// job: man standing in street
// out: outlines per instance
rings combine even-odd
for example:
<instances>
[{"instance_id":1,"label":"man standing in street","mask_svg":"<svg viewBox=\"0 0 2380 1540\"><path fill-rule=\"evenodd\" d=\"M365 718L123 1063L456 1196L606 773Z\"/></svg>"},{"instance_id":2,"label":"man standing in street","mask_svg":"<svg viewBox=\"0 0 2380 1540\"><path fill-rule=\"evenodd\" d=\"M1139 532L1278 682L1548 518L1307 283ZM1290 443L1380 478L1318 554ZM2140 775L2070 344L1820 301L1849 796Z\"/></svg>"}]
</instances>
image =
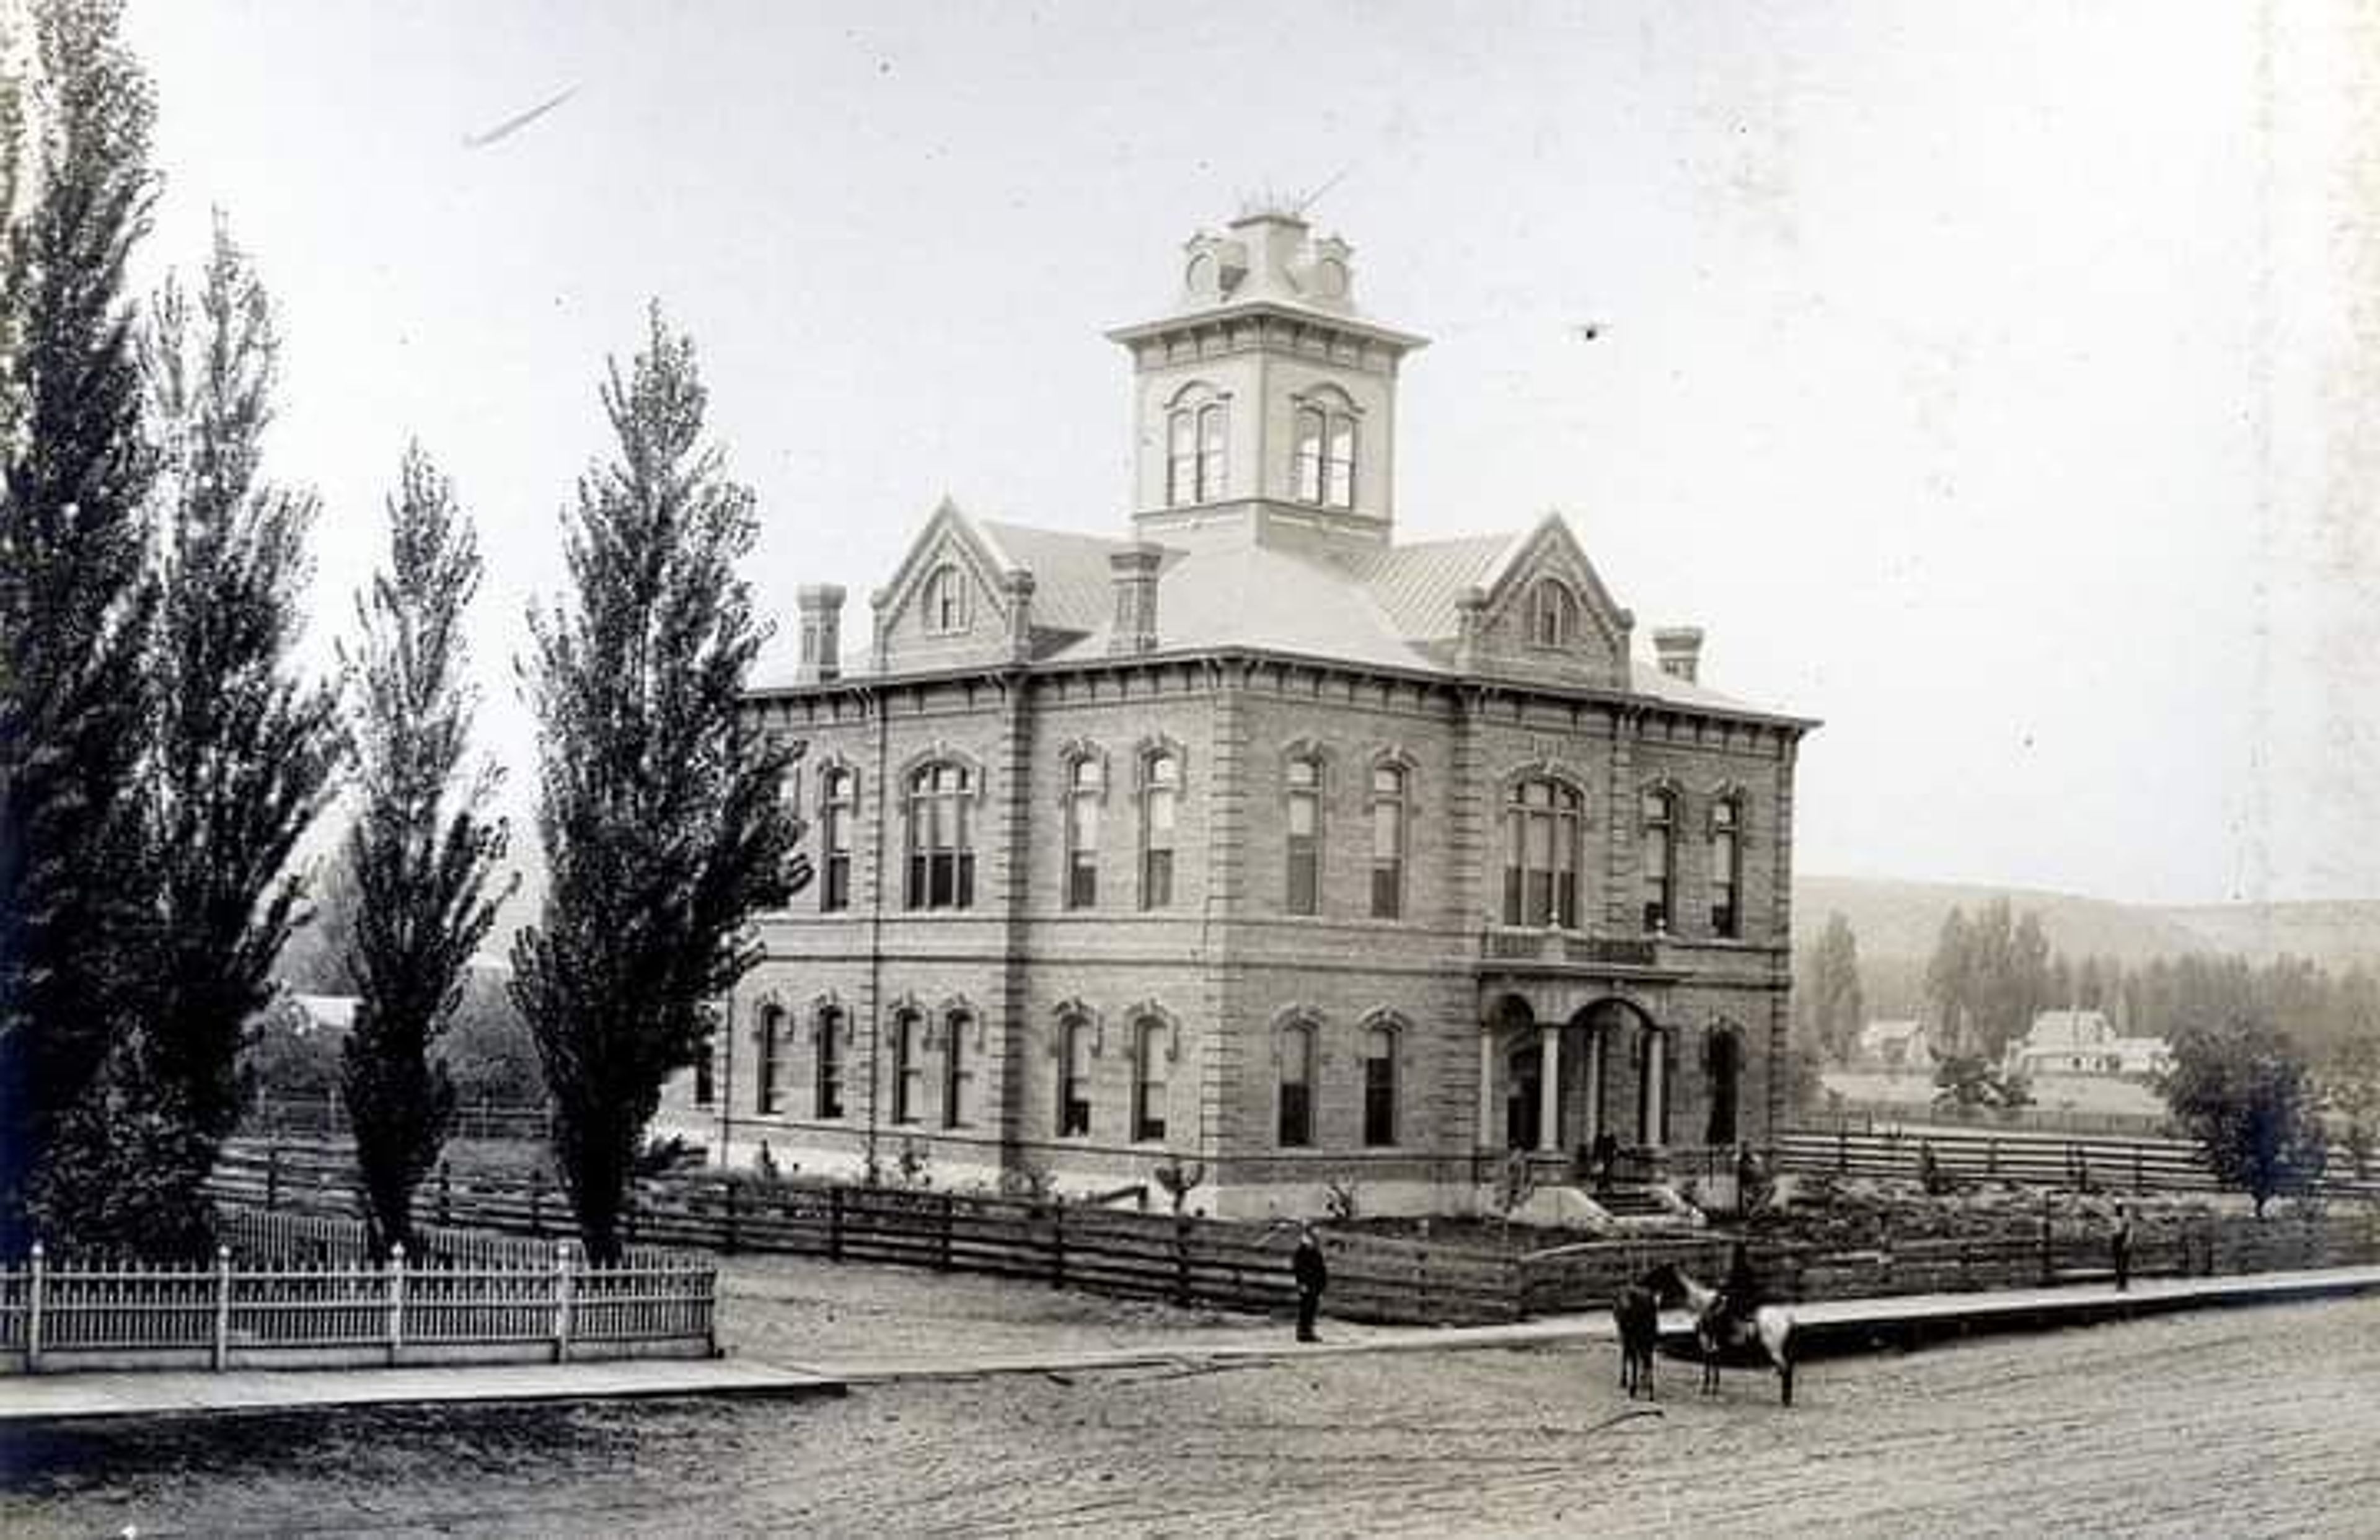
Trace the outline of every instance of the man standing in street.
<instances>
[{"instance_id":1,"label":"man standing in street","mask_svg":"<svg viewBox=\"0 0 2380 1540\"><path fill-rule=\"evenodd\" d=\"M1303 1224L1293 1258L1292 1270L1298 1295L1297 1341L1317 1342L1315 1325L1320 1299L1328 1279L1327 1266L1318 1234L1311 1224Z\"/></svg>"},{"instance_id":2,"label":"man standing in street","mask_svg":"<svg viewBox=\"0 0 2380 1540\"><path fill-rule=\"evenodd\" d=\"M2111 1243L2115 1287L2118 1291L2125 1291L2128 1288L2130 1257L2132 1237L2131 1221L2123 1201L2119 1200L2115 1209L2115 1228Z\"/></svg>"}]
</instances>

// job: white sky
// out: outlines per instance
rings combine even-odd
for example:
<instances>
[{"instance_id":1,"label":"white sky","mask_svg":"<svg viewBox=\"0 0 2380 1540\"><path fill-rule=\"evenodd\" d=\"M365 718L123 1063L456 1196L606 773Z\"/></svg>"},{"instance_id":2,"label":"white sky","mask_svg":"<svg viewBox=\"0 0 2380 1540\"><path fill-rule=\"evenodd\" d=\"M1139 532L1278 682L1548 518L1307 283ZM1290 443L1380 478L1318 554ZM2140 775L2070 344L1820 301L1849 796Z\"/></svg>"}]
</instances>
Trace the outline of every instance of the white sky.
<instances>
[{"instance_id":1,"label":"white sky","mask_svg":"<svg viewBox=\"0 0 2380 1540\"><path fill-rule=\"evenodd\" d=\"M1828 719L1802 759L1797 858L1803 869L2032 885L2159 902L2380 895L2380 622L2371 488L2380 467L2379 18L2372 6L1828 5L1742 6L528 5L136 0L129 33L159 81L165 195L147 261L195 266L219 204L280 301L288 346L273 474L322 490L317 608L334 625L382 550L382 503L407 434L422 437L478 518L492 566L477 630L484 743L512 768L511 811L527 843L533 738L511 676L527 598L561 585L557 516L583 464L608 448L595 394L604 355L635 347L649 295L697 337L733 471L758 487L767 529L752 578L787 621L796 582L845 582L847 646L866 637L865 598L942 492L977 512L1099 533L1121 530L1127 506L1126 360L1100 330L1158 314L1172 298L1179 243L1261 188L1306 189L1348 168L1313 216L1356 245L1357 297L1370 315L1434 338L1403 376L1398 522L1411 538L1513 528L1560 506L1638 624L1706 624L1706 679L1738 696ZM574 86L553 112L484 149L463 139Z\"/></svg>"}]
</instances>

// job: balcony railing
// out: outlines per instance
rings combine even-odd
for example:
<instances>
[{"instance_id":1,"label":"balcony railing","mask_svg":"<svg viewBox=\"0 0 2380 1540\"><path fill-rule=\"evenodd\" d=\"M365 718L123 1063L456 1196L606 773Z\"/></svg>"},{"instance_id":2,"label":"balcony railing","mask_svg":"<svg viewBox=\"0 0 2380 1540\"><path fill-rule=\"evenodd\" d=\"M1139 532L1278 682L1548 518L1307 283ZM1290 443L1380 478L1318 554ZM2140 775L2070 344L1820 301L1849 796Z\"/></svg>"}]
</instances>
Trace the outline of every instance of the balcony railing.
<instances>
[{"instance_id":1,"label":"balcony railing","mask_svg":"<svg viewBox=\"0 0 2380 1540\"><path fill-rule=\"evenodd\" d=\"M1488 959L1551 962L1612 966L1652 967L1659 965L1658 944L1654 939L1597 936L1555 930L1491 927L1483 935L1481 955Z\"/></svg>"}]
</instances>

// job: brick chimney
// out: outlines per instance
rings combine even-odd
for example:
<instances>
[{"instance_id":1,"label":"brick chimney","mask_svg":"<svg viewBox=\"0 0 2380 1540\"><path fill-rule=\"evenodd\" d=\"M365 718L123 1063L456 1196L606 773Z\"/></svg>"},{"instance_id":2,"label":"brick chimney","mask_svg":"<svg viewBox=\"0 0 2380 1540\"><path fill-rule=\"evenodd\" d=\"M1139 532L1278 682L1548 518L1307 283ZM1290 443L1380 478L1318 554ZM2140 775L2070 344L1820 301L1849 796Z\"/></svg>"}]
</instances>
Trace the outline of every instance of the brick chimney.
<instances>
[{"instance_id":1,"label":"brick chimney","mask_svg":"<svg viewBox=\"0 0 2380 1540\"><path fill-rule=\"evenodd\" d=\"M1705 636L1703 629L1695 626L1658 627L1652 634L1660 672L1690 683L1696 683L1700 652Z\"/></svg>"},{"instance_id":2,"label":"brick chimney","mask_svg":"<svg viewBox=\"0 0 2380 1540\"><path fill-rule=\"evenodd\" d=\"M798 621L798 660L795 678L800 683L830 682L839 678L839 635L841 609L845 598L845 589L835 585L803 585L796 588L795 598Z\"/></svg>"},{"instance_id":3,"label":"brick chimney","mask_svg":"<svg viewBox=\"0 0 2380 1540\"><path fill-rule=\"evenodd\" d=\"M1136 541L1111 553L1109 560L1114 586L1115 606L1110 651L1121 654L1153 650L1158 643L1157 604L1159 571L1164 549L1153 542Z\"/></svg>"}]
</instances>

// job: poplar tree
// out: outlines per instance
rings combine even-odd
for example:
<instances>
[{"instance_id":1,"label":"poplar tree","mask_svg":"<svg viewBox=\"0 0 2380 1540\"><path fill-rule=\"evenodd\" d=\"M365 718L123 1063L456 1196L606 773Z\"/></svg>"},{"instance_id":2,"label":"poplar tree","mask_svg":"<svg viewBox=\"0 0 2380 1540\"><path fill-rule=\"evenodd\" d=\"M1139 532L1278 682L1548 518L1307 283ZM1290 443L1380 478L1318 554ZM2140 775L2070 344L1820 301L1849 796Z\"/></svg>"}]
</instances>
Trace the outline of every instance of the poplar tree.
<instances>
[{"instance_id":1,"label":"poplar tree","mask_svg":"<svg viewBox=\"0 0 2380 1540\"><path fill-rule=\"evenodd\" d=\"M345 848L356 896L342 961L360 998L353 1027L345 1044L341 1078L377 1251L410 1240L411 1199L451 1131L455 1096L446 1065L432 1053L462 1003L469 964L518 878L492 896L488 890L508 843L506 824L482 816L500 779L492 764L461 780L477 697L464 676L468 655L461 628L484 571L474 531L447 482L417 443L403 456L397 491L389 501L390 561L357 602L359 649L345 660L353 689L348 715L361 802Z\"/></svg>"},{"instance_id":2,"label":"poplar tree","mask_svg":"<svg viewBox=\"0 0 2380 1540\"><path fill-rule=\"evenodd\" d=\"M724 477L722 451L703 441L705 400L690 341L667 330L657 305L650 311L647 343L624 377L615 360L601 396L618 444L616 457L584 473L565 524L571 601L530 612L534 653L526 673L541 738L539 829L551 876L540 921L516 937L514 997L536 1040L554 1111L554 1152L589 1256L603 1263L620 1255L622 1215L641 1143L667 1077L692 1063L713 1032L715 1001L759 960L747 916L777 891L797 829L778 795L790 752L754 734L738 709L745 678L766 637L736 567L758 534L753 493Z\"/></svg>"},{"instance_id":3,"label":"poplar tree","mask_svg":"<svg viewBox=\"0 0 2380 1540\"><path fill-rule=\"evenodd\" d=\"M88 1107L103 1058L132 1021L138 966L155 919L139 793L151 699L141 668L155 600L147 564L154 458L142 432L141 382L124 269L147 227L155 187L148 161L153 109L151 83L119 40L115 0L59 0L34 12L31 90L6 100L7 152L0 160L8 224L0 255L0 1247L13 1254L35 1221L63 1240L105 1178L56 1158L64 1129Z\"/></svg>"}]
</instances>

